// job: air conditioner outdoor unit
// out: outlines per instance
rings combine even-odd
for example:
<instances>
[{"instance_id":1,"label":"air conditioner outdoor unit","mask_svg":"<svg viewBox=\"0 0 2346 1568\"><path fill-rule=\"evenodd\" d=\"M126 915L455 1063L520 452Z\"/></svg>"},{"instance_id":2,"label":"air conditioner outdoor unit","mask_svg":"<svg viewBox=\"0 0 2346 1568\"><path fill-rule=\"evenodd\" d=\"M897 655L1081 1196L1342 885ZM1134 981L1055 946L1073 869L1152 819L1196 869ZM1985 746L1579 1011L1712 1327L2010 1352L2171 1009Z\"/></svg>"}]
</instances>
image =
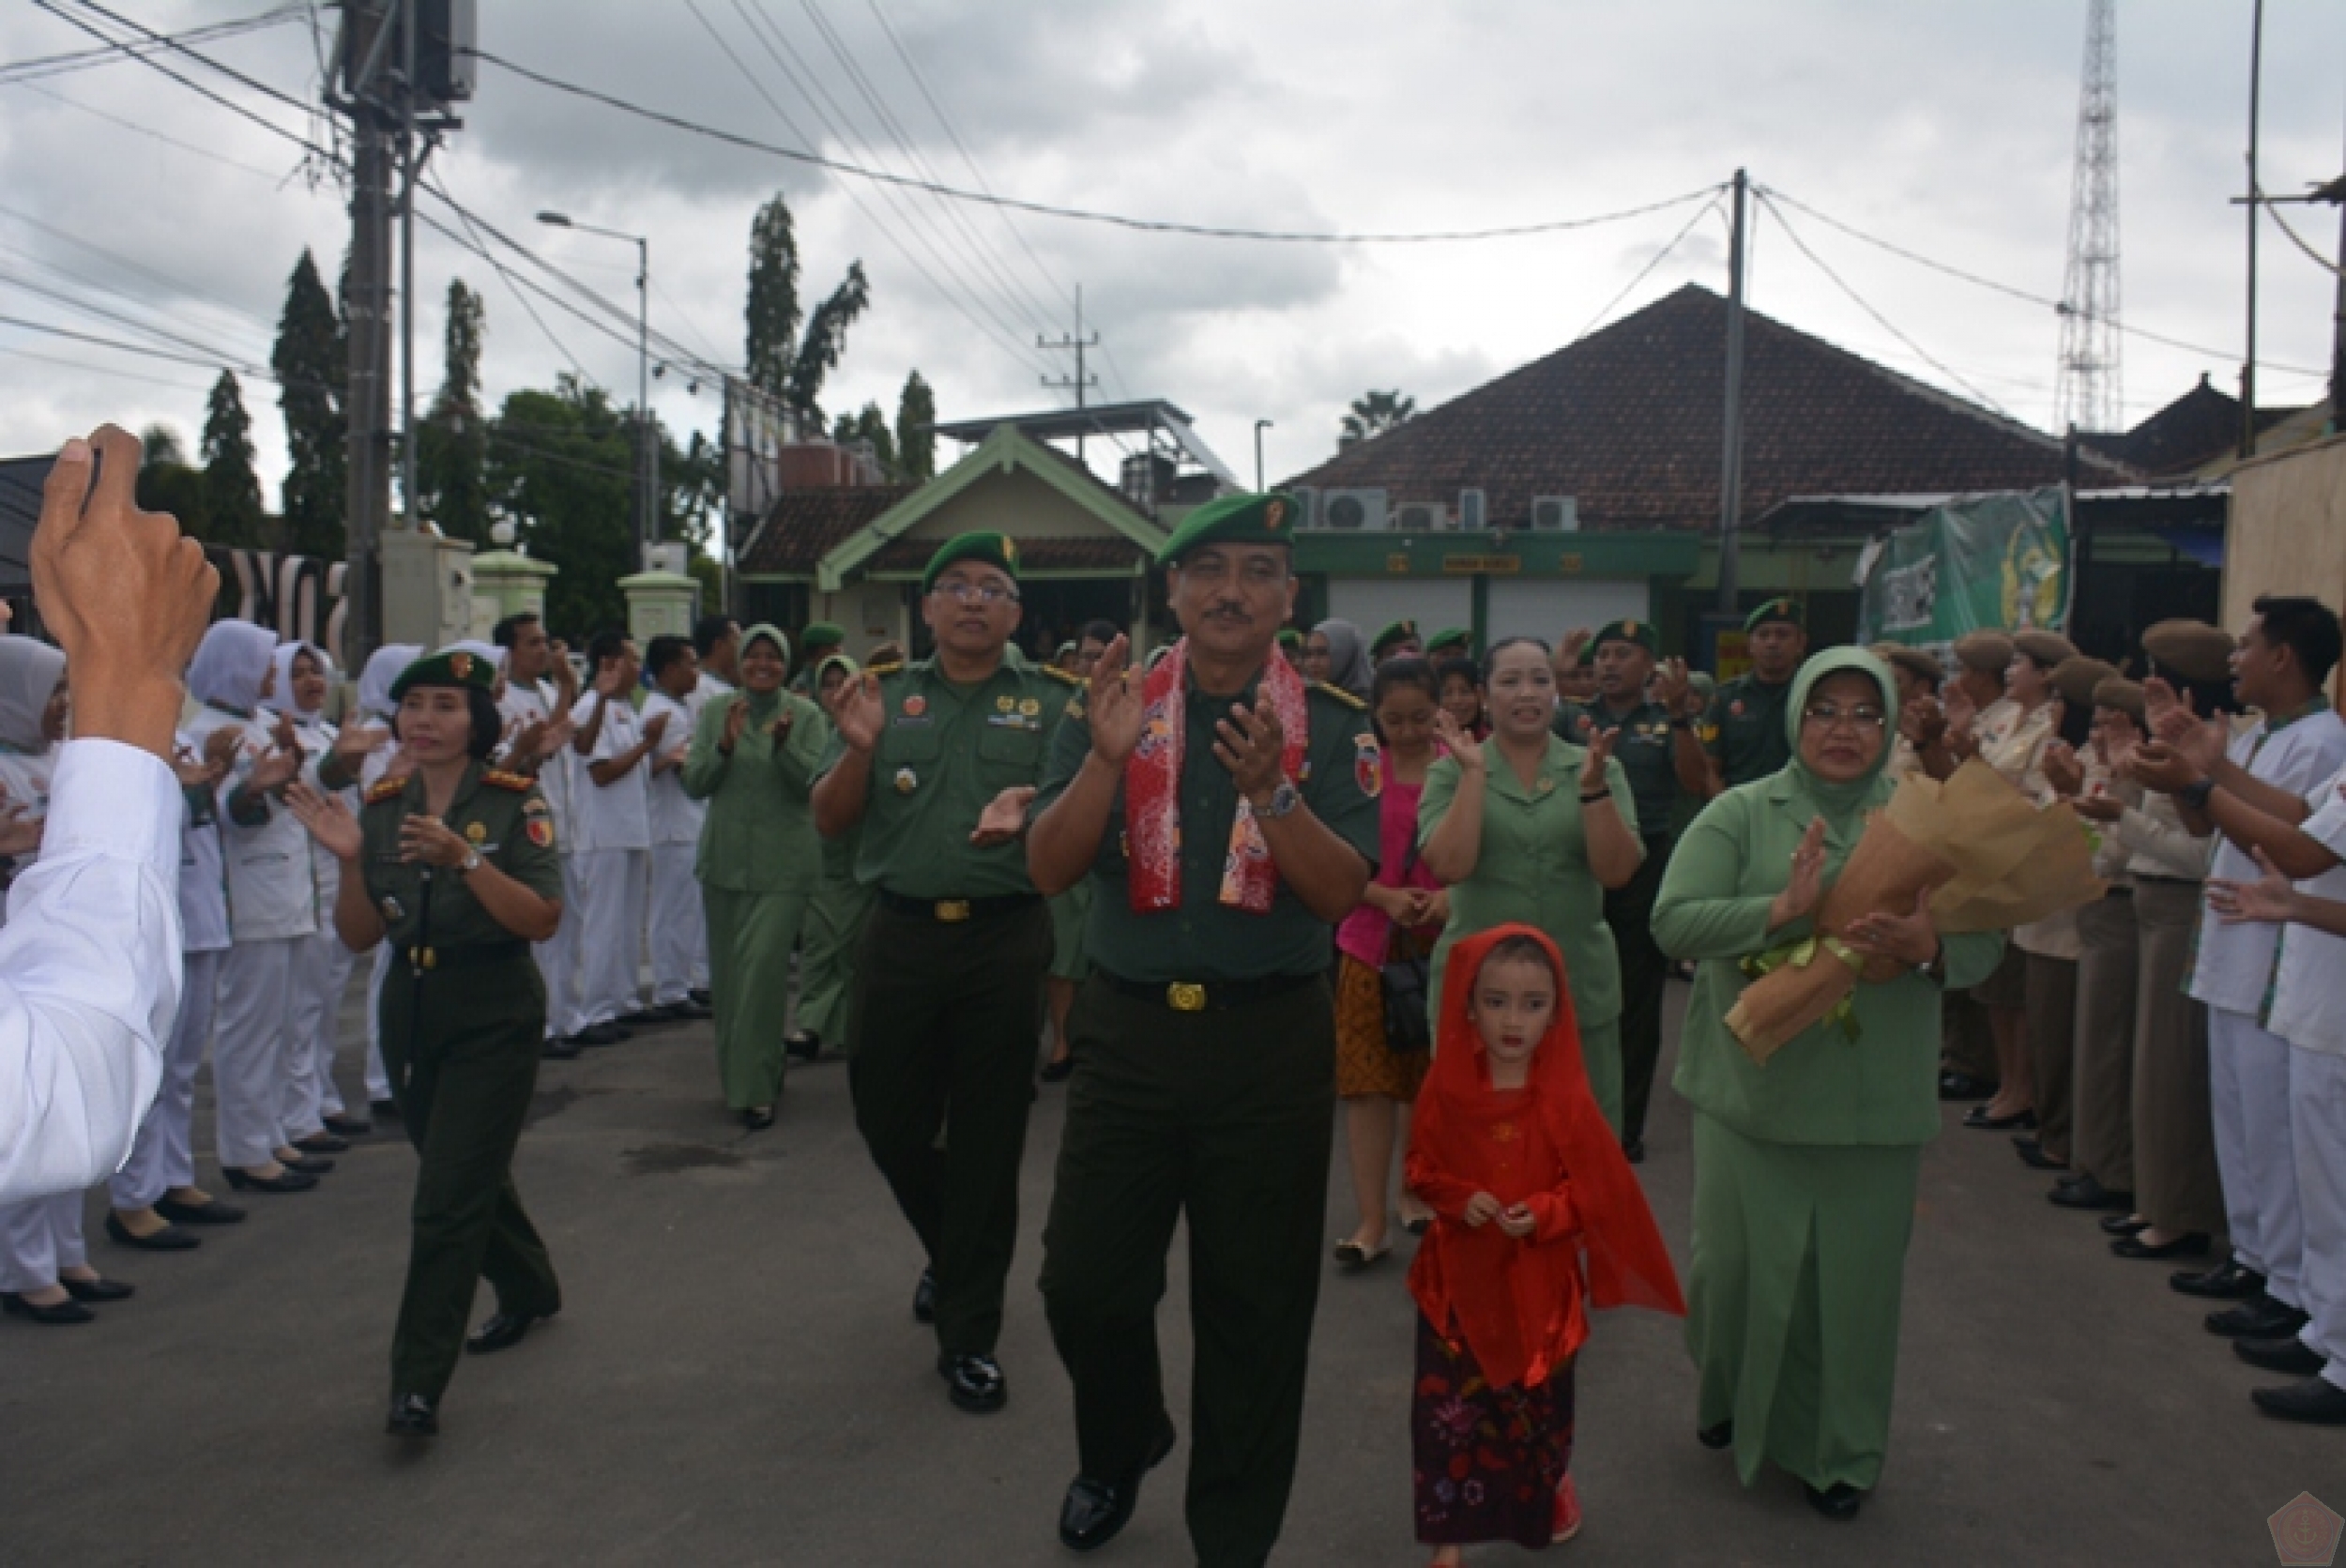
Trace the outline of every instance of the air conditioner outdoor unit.
<instances>
[{"instance_id":1,"label":"air conditioner outdoor unit","mask_svg":"<svg viewBox=\"0 0 2346 1568\"><path fill-rule=\"evenodd\" d=\"M1310 528L1321 525L1319 511L1319 489L1312 486L1290 486L1283 492L1295 502L1299 513L1294 525L1301 528Z\"/></svg>"},{"instance_id":2,"label":"air conditioner outdoor unit","mask_svg":"<svg viewBox=\"0 0 2346 1568\"><path fill-rule=\"evenodd\" d=\"M1487 502L1485 491L1480 488L1468 488L1460 491L1457 513L1457 526L1461 531L1477 532L1486 529Z\"/></svg>"},{"instance_id":3,"label":"air conditioner outdoor unit","mask_svg":"<svg viewBox=\"0 0 2346 1568\"><path fill-rule=\"evenodd\" d=\"M1449 510L1441 502L1402 502L1392 510L1392 526L1396 530L1409 532L1427 532L1450 529L1451 522Z\"/></svg>"},{"instance_id":4,"label":"air conditioner outdoor unit","mask_svg":"<svg viewBox=\"0 0 2346 1568\"><path fill-rule=\"evenodd\" d=\"M1540 496L1532 501L1531 525L1535 530L1559 531L1577 531L1579 527L1577 498L1570 496Z\"/></svg>"},{"instance_id":5,"label":"air conditioner outdoor unit","mask_svg":"<svg viewBox=\"0 0 2346 1568\"><path fill-rule=\"evenodd\" d=\"M1341 531L1382 531L1390 528L1387 492L1381 488L1329 489L1321 493L1319 508L1321 527Z\"/></svg>"}]
</instances>

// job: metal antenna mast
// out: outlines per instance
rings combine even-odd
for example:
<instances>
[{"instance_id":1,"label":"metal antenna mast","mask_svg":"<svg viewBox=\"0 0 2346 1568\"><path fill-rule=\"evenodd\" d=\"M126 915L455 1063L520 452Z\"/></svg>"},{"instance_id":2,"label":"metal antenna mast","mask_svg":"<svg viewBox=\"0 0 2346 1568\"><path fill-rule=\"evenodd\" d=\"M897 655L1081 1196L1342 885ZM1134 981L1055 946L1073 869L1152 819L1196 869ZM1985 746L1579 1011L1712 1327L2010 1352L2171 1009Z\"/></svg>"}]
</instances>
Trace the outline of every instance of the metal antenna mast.
<instances>
[{"instance_id":1,"label":"metal antenna mast","mask_svg":"<svg viewBox=\"0 0 2346 1568\"><path fill-rule=\"evenodd\" d=\"M2090 0L2076 141L2064 289L2055 414L2057 427L2106 432L2123 429L2120 268L2120 235L2114 0Z\"/></svg>"}]
</instances>

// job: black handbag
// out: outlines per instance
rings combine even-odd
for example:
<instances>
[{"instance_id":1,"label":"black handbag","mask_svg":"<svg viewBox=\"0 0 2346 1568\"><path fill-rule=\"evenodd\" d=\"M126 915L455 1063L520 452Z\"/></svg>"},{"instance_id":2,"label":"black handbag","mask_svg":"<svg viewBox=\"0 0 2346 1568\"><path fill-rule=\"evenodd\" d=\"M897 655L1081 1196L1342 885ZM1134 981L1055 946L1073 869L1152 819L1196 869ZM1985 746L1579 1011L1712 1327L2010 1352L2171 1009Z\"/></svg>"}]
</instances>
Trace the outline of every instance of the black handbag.
<instances>
[{"instance_id":1,"label":"black handbag","mask_svg":"<svg viewBox=\"0 0 2346 1568\"><path fill-rule=\"evenodd\" d=\"M1390 932L1385 961L1379 969L1385 1042L1389 1049L1403 1055L1429 1050L1433 1039L1429 1012L1430 953L1397 925ZM1416 848L1412 845L1401 872L1405 882L1416 863Z\"/></svg>"}]
</instances>

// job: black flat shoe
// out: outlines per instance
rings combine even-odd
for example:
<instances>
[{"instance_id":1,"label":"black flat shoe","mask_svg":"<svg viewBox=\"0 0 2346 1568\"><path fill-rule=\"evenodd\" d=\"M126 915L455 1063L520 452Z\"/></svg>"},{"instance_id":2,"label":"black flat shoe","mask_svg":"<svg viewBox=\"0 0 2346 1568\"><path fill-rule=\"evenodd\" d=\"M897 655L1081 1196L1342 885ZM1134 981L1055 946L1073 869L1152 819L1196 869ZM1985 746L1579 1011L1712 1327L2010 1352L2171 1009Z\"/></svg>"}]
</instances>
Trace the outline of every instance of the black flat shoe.
<instances>
[{"instance_id":1,"label":"black flat shoe","mask_svg":"<svg viewBox=\"0 0 2346 1568\"><path fill-rule=\"evenodd\" d=\"M2268 1296L2262 1296L2226 1310L2209 1314L2203 1323L2209 1333L2232 1339L2277 1339L2295 1335L2308 1321L2307 1313L2285 1306Z\"/></svg>"},{"instance_id":2,"label":"black flat shoe","mask_svg":"<svg viewBox=\"0 0 2346 1568\"><path fill-rule=\"evenodd\" d=\"M2235 1258L2228 1258L2222 1265L2211 1270L2177 1271L2170 1277L2171 1287L2179 1293L2206 1299L2245 1300L2261 1296L2266 1282L2262 1275L2243 1266Z\"/></svg>"},{"instance_id":3,"label":"black flat shoe","mask_svg":"<svg viewBox=\"0 0 2346 1568\"><path fill-rule=\"evenodd\" d=\"M190 1204L164 1197L152 1206L159 1216L175 1225L221 1225L239 1224L246 1218L247 1210L216 1199L208 1198L201 1204Z\"/></svg>"},{"instance_id":4,"label":"black flat shoe","mask_svg":"<svg viewBox=\"0 0 2346 1568\"><path fill-rule=\"evenodd\" d=\"M2278 1419L2316 1424L2346 1426L2346 1392L2317 1376L2286 1387L2251 1390L2251 1399L2262 1413Z\"/></svg>"},{"instance_id":5,"label":"black flat shoe","mask_svg":"<svg viewBox=\"0 0 2346 1568\"><path fill-rule=\"evenodd\" d=\"M2048 1195L2049 1201L2057 1206L2075 1210L2106 1210L2130 1213L2135 1206L2135 1195L2127 1192L2116 1192L2106 1188L2095 1178L2088 1176L2072 1182L2057 1186Z\"/></svg>"},{"instance_id":6,"label":"black flat shoe","mask_svg":"<svg viewBox=\"0 0 2346 1568\"><path fill-rule=\"evenodd\" d=\"M1846 1484L1837 1483L1827 1488L1820 1489L1803 1484L1810 1506L1826 1518L1838 1522L1851 1522L1858 1517L1865 1494L1859 1489Z\"/></svg>"},{"instance_id":7,"label":"black flat shoe","mask_svg":"<svg viewBox=\"0 0 2346 1568\"><path fill-rule=\"evenodd\" d=\"M1645 1149L1641 1138L1633 1138L1623 1143L1622 1147L1624 1158L1630 1165L1641 1165L1645 1158Z\"/></svg>"},{"instance_id":8,"label":"black flat shoe","mask_svg":"<svg viewBox=\"0 0 2346 1568\"><path fill-rule=\"evenodd\" d=\"M2247 1363L2273 1372L2307 1377L2319 1376L2326 1364L2326 1358L2307 1347L2293 1334L2285 1337L2235 1339L2232 1345L2235 1355Z\"/></svg>"},{"instance_id":9,"label":"black flat shoe","mask_svg":"<svg viewBox=\"0 0 2346 1568\"><path fill-rule=\"evenodd\" d=\"M351 1144L345 1139L323 1130L319 1133L292 1141L291 1147L303 1153L312 1155L334 1154L347 1151Z\"/></svg>"},{"instance_id":10,"label":"black flat shoe","mask_svg":"<svg viewBox=\"0 0 2346 1568\"><path fill-rule=\"evenodd\" d=\"M330 1159L305 1155L289 1160L281 1157L278 1163L291 1172L312 1178L331 1173L336 1167L336 1162Z\"/></svg>"},{"instance_id":11,"label":"black flat shoe","mask_svg":"<svg viewBox=\"0 0 2346 1568\"><path fill-rule=\"evenodd\" d=\"M369 1108L371 1116L376 1120L400 1120L402 1118L396 1100L388 1099L371 1100Z\"/></svg>"},{"instance_id":12,"label":"black flat shoe","mask_svg":"<svg viewBox=\"0 0 2346 1568\"><path fill-rule=\"evenodd\" d=\"M1706 1448L1715 1451L1727 1449L1732 1444L1734 1437L1734 1423L1729 1419L1707 1427L1699 1427L1696 1434L1699 1442Z\"/></svg>"},{"instance_id":13,"label":"black flat shoe","mask_svg":"<svg viewBox=\"0 0 2346 1568\"><path fill-rule=\"evenodd\" d=\"M1169 1455L1176 1442L1176 1432L1169 1416L1162 1416L1160 1432L1141 1465L1113 1483L1080 1475L1070 1484L1064 1499L1058 1530L1063 1545L1075 1552L1088 1552L1105 1545L1120 1531L1135 1512L1143 1478Z\"/></svg>"},{"instance_id":14,"label":"black flat shoe","mask_svg":"<svg viewBox=\"0 0 2346 1568\"><path fill-rule=\"evenodd\" d=\"M1038 1075L1041 1081L1046 1083L1059 1083L1070 1077L1074 1070L1074 1058L1071 1056L1045 1062Z\"/></svg>"},{"instance_id":15,"label":"black flat shoe","mask_svg":"<svg viewBox=\"0 0 2346 1568\"><path fill-rule=\"evenodd\" d=\"M575 1045L585 1047L600 1047L616 1045L630 1037L615 1024L605 1023L589 1026L568 1038Z\"/></svg>"},{"instance_id":16,"label":"black flat shoe","mask_svg":"<svg viewBox=\"0 0 2346 1568\"><path fill-rule=\"evenodd\" d=\"M688 991L688 999L702 1007L713 1007L713 996L708 988L695 988Z\"/></svg>"},{"instance_id":17,"label":"black flat shoe","mask_svg":"<svg viewBox=\"0 0 2346 1568\"><path fill-rule=\"evenodd\" d=\"M2000 1087L1995 1081L1975 1077L1960 1072L1950 1071L1941 1073L1938 1088L1939 1099L1945 1102L1982 1101L1992 1097Z\"/></svg>"},{"instance_id":18,"label":"black flat shoe","mask_svg":"<svg viewBox=\"0 0 2346 1568\"><path fill-rule=\"evenodd\" d=\"M776 1112L772 1106L746 1108L740 1114L745 1129L751 1132L764 1131L772 1127L776 1120Z\"/></svg>"},{"instance_id":19,"label":"black flat shoe","mask_svg":"<svg viewBox=\"0 0 2346 1568\"><path fill-rule=\"evenodd\" d=\"M2149 1227L2149 1222L2128 1215L2110 1214L2105 1216L2097 1223L2104 1233L2116 1238L2132 1238Z\"/></svg>"},{"instance_id":20,"label":"black flat shoe","mask_svg":"<svg viewBox=\"0 0 2346 1568\"><path fill-rule=\"evenodd\" d=\"M2024 1145L2016 1145L2016 1153L2023 1165L2040 1171L2067 1172L2069 1167L2066 1162L2045 1152L2039 1144L2032 1141Z\"/></svg>"},{"instance_id":21,"label":"black flat shoe","mask_svg":"<svg viewBox=\"0 0 2346 1568\"><path fill-rule=\"evenodd\" d=\"M111 1213L105 1219L106 1235L118 1244L137 1249L160 1252L192 1250L201 1245L200 1238L169 1223L151 1234L141 1236L129 1229L118 1217Z\"/></svg>"},{"instance_id":22,"label":"black flat shoe","mask_svg":"<svg viewBox=\"0 0 2346 1568\"><path fill-rule=\"evenodd\" d=\"M933 1271L923 1269L917 1285L912 1305L912 1315L917 1323L932 1325L936 1322L935 1306L937 1285Z\"/></svg>"},{"instance_id":23,"label":"black flat shoe","mask_svg":"<svg viewBox=\"0 0 2346 1568\"><path fill-rule=\"evenodd\" d=\"M541 1060L574 1060L581 1053L582 1046L574 1040L565 1037L552 1037L541 1043Z\"/></svg>"},{"instance_id":24,"label":"black flat shoe","mask_svg":"<svg viewBox=\"0 0 2346 1568\"><path fill-rule=\"evenodd\" d=\"M370 1134L373 1131L372 1121L342 1116L328 1116L323 1119L324 1131L342 1138L348 1139Z\"/></svg>"},{"instance_id":25,"label":"black flat shoe","mask_svg":"<svg viewBox=\"0 0 2346 1568\"><path fill-rule=\"evenodd\" d=\"M820 1036L810 1031L800 1030L786 1036L784 1043L786 1057L791 1059L811 1062L819 1058L823 1048Z\"/></svg>"},{"instance_id":26,"label":"black flat shoe","mask_svg":"<svg viewBox=\"0 0 2346 1568\"><path fill-rule=\"evenodd\" d=\"M2032 1108L1999 1117L1990 1115L1987 1104L1976 1106L1962 1119L1962 1126L1975 1130L2007 1131L2036 1128L2038 1124L2036 1114Z\"/></svg>"},{"instance_id":27,"label":"black flat shoe","mask_svg":"<svg viewBox=\"0 0 2346 1568\"><path fill-rule=\"evenodd\" d=\"M2115 1256L2141 1260L2163 1260L2176 1257L2204 1256L2210 1248L2210 1238L2202 1233L2181 1234L2165 1242L2156 1244L2143 1242L2137 1232L2121 1233L2110 1248Z\"/></svg>"},{"instance_id":28,"label":"black flat shoe","mask_svg":"<svg viewBox=\"0 0 2346 1568\"><path fill-rule=\"evenodd\" d=\"M387 1434L394 1437L410 1438L435 1437L439 1430L436 1413L436 1400L419 1393L393 1395L386 1426Z\"/></svg>"},{"instance_id":29,"label":"black flat shoe","mask_svg":"<svg viewBox=\"0 0 2346 1568\"><path fill-rule=\"evenodd\" d=\"M239 1191L254 1191L275 1194L307 1193L318 1185L316 1177L287 1168L273 1178L259 1178L236 1167L223 1167L222 1174L232 1189ZM159 1204L159 1212L164 1211Z\"/></svg>"},{"instance_id":30,"label":"black flat shoe","mask_svg":"<svg viewBox=\"0 0 2346 1568\"><path fill-rule=\"evenodd\" d=\"M995 1413L1007 1405L1007 1382L998 1362L992 1355L952 1355L948 1353L939 1355L937 1369L949 1385L949 1396L956 1408L970 1413Z\"/></svg>"},{"instance_id":31,"label":"black flat shoe","mask_svg":"<svg viewBox=\"0 0 2346 1568\"><path fill-rule=\"evenodd\" d=\"M523 1341L536 1323L553 1317L555 1313L507 1313L498 1311L486 1319L477 1331L466 1339L465 1348L468 1354L489 1354L511 1348Z\"/></svg>"},{"instance_id":32,"label":"black flat shoe","mask_svg":"<svg viewBox=\"0 0 2346 1568\"><path fill-rule=\"evenodd\" d=\"M656 1010L666 1021L678 1023L700 1021L713 1017L713 1011L703 1004L687 999L664 1004Z\"/></svg>"},{"instance_id":33,"label":"black flat shoe","mask_svg":"<svg viewBox=\"0 0 2346 1568\"><path fill-rule=\"evenodd\" d=\"M78 1301L72 1299L48 1305L38 1305L28 1302L18 1293L0 1293L0 1310L10 1316L23 1317L37 1324L47 1326L65 1326L85 1324L96 1320L96 1316Z\"/></svg>"},{"instance_id":34,"label":"black flat shoe","mask_svg":"<svg viewBox=\"0 0 2346 1568\"><path fill-rule=\"evenodd\" d=\"M75 1301L86 1304L102 1304L127 1300L135 1294L135 1286L126 1283L101 1278L90 1282L63 1277L59 1283Z\"/></svg>"}]
</instances>

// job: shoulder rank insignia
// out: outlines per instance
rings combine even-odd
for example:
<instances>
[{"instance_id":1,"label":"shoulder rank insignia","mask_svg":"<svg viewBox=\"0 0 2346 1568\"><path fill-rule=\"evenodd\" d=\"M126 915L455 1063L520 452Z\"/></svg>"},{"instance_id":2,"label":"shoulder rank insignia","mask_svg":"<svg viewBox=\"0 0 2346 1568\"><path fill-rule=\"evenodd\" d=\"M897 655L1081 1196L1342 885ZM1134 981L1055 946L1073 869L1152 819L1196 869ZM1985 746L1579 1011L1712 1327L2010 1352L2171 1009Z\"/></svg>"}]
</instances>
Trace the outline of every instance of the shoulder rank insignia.
<instances>
[{"instance_id":1,"label":"shoulder rank insignia","mask_svg":"<svg viewBox=\"0 0 2346 1568\"><path fill-rule=\"evenodd\" d=\"M408 780L405 775L385 777L366 792L364 799L365 804L373 804L396 799L404 792Z\"/></svg>"},{"instance_id":2,"label":"shoulder rank insignia","mask_svg":"<svg viewBox=\"0 0 2346 1568\"><path fill-rule=\"evenodd\" d=\"M514 793L526 793L535 784L534 780L523 774L496 769L485 769L480 775L483 784L495 788Z\"/></svg>"},{"instance_id":3,"label":"shoulder rank insignia","mask_svg":"<svg viewBox=\"0 0 2346 1568\"><path fill-rule=\"evenodd\" d=\"M1359 711L1366 711L1369 704L1342 688L1324 682L1313 682L1313 689L1338 701L1348 708Z\"/></svg>"},{"instance_id":4,"label":"shoulder rank insignia","mask_svg":"<svg viewBox=\"0 0 2346 1568\"><path fill-rule=\"evenodd\" d=\"M905 666L902 661L891 661L865 665L863 673L883 677L900 673L904 670Z\"/></svg>"},{"instance_id":5,"label":"shoulder rank insignia","mask_svg":"<svg viewBox=\"0 0 2346 1568\"><path fill-rule=\"evenodd\" d=\"M1036 673L1071 687L1082 687L1089 684L1086 678L1049 665L1038 666Z\"/></svg>"}]
</instances>

